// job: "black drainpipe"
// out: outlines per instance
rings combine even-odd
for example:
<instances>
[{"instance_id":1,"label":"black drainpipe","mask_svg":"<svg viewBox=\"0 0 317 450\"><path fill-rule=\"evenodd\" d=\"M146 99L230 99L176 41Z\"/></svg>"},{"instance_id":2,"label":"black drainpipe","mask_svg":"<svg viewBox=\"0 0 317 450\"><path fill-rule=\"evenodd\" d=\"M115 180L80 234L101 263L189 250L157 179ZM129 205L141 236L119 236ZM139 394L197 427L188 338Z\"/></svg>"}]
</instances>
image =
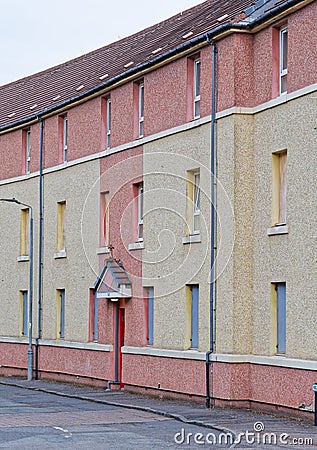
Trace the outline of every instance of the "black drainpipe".
<instances>
[{"instance_id":1,"label":"black drainpipe","mask_svg":"<svg viewBox=\"0 0 317 450\"><path fill-rule=\"evenodd\" d=\"M43 180L43 145L44 123L42 119L43 118L39 118L40 124L40 142L39 183L39 219L40 217L39 226L39 250L38 283L38 332L36 340L35 350L35 379L38 380L39 378L39 342L41 338L42 334L42 289L43 267L43 216L44 204L43 187L44 189Z\"/></svg>"},{"instance_id":2,"label":"black drainpipe","mask_svg":"<svg viewBox=\"0 0 317 450\"><path fill-rule=\"evenodd\" d=\"M214 350L215 333L216 331L214 326L215 318L214 314L215 308L216 278L215 267L216 243L216 194L215 190L216 186L216 176L215 172L216 164L215 158L216 150L215 134L216 120L216 76L217 72L216 67L216 60L217 50L216 43L212 41L212 96L211 119L211 230L210 247L211 245L210 268L210 275L209 310L210 316L209 320L210 324L210 348L208 352L206 352L206 407L210 409L210 402L211 398L210 393L210 356Z\"/></svg>"}]
</instances>

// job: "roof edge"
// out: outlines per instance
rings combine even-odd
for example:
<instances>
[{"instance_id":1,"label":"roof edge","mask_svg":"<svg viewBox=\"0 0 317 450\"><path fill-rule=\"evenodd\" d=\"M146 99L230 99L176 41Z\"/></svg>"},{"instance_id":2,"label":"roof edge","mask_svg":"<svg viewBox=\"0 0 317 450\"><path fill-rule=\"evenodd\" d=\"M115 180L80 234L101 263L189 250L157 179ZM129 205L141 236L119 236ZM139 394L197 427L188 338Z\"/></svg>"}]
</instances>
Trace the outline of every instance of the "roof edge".
<instances>
[{"instance_id":1,"label":"roof edge","mask_svg":"<svg viewBox=\"0 0 317 450\"><path fill-rule=\"evenodd\" d=\"M82 102L92 96L96 96L101 92L109 87L132 77L136 77L137 74L145 71L181 53L190 51L193 48L205 43L207 45L213 41L218 40L225 34L237 32L237 31L250 32L255 28L278 15L286 12L296 6L300 9L316 0L287 0L282 4L278 5L259 17L249 22L243 19L235 23L225 23L210 31L197 36L187 42L177 46L170 50L144 63L130 69L116 76L97 86L86 91L79 95L71 97L63 102L52 106L25 118L9 124L0 127L0 134L2 134L38 122L44 118L53 114L57 111L62 110L70 106L75 106L78 102ZM263 4L261 0L258 1Z\"/></svg>"}]
</instances>

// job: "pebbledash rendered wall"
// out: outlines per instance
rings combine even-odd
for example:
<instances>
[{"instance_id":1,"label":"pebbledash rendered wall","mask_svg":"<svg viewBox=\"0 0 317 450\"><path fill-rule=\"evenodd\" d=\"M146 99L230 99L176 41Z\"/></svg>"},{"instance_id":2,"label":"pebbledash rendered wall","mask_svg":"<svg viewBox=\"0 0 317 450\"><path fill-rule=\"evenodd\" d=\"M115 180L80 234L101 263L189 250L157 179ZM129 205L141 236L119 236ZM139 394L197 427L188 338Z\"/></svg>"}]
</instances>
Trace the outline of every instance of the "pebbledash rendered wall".
<instances>
[{"instance_id":1,"label":"pebbledash rendered wall","mask_svg":"<svg viewBox=\"0 0 317 450\"><path fill-rule=\"evenodd\" d=\"M174 392L199 396L203 396L205 389L205 353L209 348L209 278L210 256L210 164L209 156L210 144L210 124L203 119L194 121L190 126L171 129L169 136L158 135L156 139L144 145L144 154L143 175L145 196L144 201L144 248L142 258L142 281L144 288L154 287L154 345L141 349L127 345L123 348L125 373L125 385L157 390L170 394ZM186 194L187 172L200 169L201 197L200 235L191 236L196 242L192 243L186 233ZM199 345L197 349L191 349L190 340L190 313L186 304L186 285L199 284Z\"/></svg>"},{"instance_id":2,"label":"pebbledash rendered wall","mask_svg":"<svg viewBox=\"0 0 317 450\"><path fill-rule=\"evenodd\" d=\"M312 48L309 43L316 22L311 18L317 7L314 3L287 18L289 37L289 75L288 93L281 96L272 93L272 78L274 74L271 51L272 47L263 45L265 39L272 44L272 36L280 21L254 35L252 54L249 38L238 36L234 44L245 50L246 60L253 63L255 68L253 83L248 84L249 99L243 99L243 91L233 88L237 79L223 78L220 60L227 61L228 52L221 54L220 49L230 45L230 39L219 42L219 84L227 83L235 102L227 96L220 99L217 117L217 140L218 178L234 206L234 245L232 258L217 281L216 339L215 352L212 356L213 366L212 396L217 404L262 404L298 409L300 404L311 405L313 401L311 386L316 378L316 335L314 328L316 313L315 295L317 291L316 262L316 212L317 196L316 189L317 173L313 155L316 150L316 77L313 73L316 67L316 54L311 56L310 63L303 72L302 47L306 43L309 55ZM287 151L287 230L284 235L272 230L271 214L272 208L272 154L280 151ZM286 282L286 355L277 355L274 342L276 338L275 320L271 304L271 285L278 282ZM216 208L221 211L222 207L219 201Z\"/></svg>"},{"instance_id":3,"label":"pebbledash rendered wall","mask_svg":"<svg viewBox=\"0 0 317 450\"><path fill-rule=\"evenodd\" d=\"M42 336L39 349L39 376L104 384L114 377L114 325L113 304L104 298L99 302L98 343L91 340L91 292L100 271L112 252L100 252L101 193L110 191L110 242L113 246L113 257L122 261L133 285L133 297L126 301L125 341L122 350L122 381L129 390L149 390L160 395L188 395L203 398L206 393L206 353L210 348L210 236L211 185L210 168L211 146L211 45L206 45L144 75L145 104L144 137L134 141L133 114L121 114L134 109L134 85L133 80L110 91L112 109L111 150L105 151L101 116L103 97L99 96L67 110L69 129L68 163L61 165L58 156L58 115L45 119L44 150L44 238ZM303 401L308 406L312 401L311 383L316 381L316 335L314 327L316 316L316 167L315 163L317 102L315 36L316 1L286 17L280 17L253 33L232 33L217 41L217 98L216 133L217 181L216 195L217 225L216 299L214 305L214 345L210 369L210 394L216 404L231 403L237 405L261 404L297 409ZM5 264L0 281L2 305L0 373L11 374L26 373L28 337L18 337L19 291L28 289L28 261L19 261L20 213L18 205L3 203L1 207L1 257ZM1 135L1 148L4 155L1 173L0 198L17 198L34 206L35 280L38 276L38 206L39 128L39 123L32 125L31 175L21 175L20 158L21 130ZM272 153L287 149L287 234L271 234ZM274 325L271 310L271 283L286 282L287 314L286 354L279 357L272 346ZM272 54L276 32L287 21L289 33L289 91L280 97L275 90L277 68ZM191 237L186 234L186 187L188 171L200 170L201 190L200 236ZM201 117L195 121L189 116L188 87L188 62L199 53L201 60ZM190 349L187 289L192 284L199 284L199 344L197 349ZM133 184L144 183L144 242L136 247L132 220ZM66 201L66 255L56 257L57 202ZM56 292L65 288L65 339L56 339ZM147 345L147 290L154 287L154 344ZM38 335L36 301L34 307L34 336Z\"/></svg>"},{"instance_id":4,"label":"pebbledash rendered wall","mask_svg":"<svg viewBox=\"0 0 317 450\"><path fill-rule=\"evenodd\" d=\"M315 295L317 288L315 243L316 173L313 154L316 147L315 121L317 108L315 76L316 55L310 54L313 46L310 40L316 23L312 20L316 7L315 3L287 17L289 33L289 92L281 96L274 90L274 78L278 69L273 63L274 32L287 20L279 20L254 35L232 35L218 43L217 175L218 254L217 301L215 316L215 346L212 361L212 396L216 404L253 405L267 405L298 410L300 404L310 405L314 399L311 387L316 375L314 322L316 317ZM144 187L151 200L145 198L145 209L157 204L160 211L144 218L145 230L150 238L150 245L145 246L143 257L143 285L154 287L155 309L154 348L124 348L124 358L130 368L126 383L158 392L204 395L203 377L204 363L203 353L208 350L209 328L207 303L209 299L207 260L210 255L204 239L199 243L192 244L189 253L181 252L182 219L186 216L183 179L187 171L205 164L199 150L211 148L195 126L190 130L180 129L171 131L171 137L161 137L144 148ZM287 149L287 234L271 233L272 185L272 153ZM274 318L271 305L271 283L286 282L287 310L286 355L276 356ZM184 337L186 324L185 285L194 282L200 286L200 343L198 351L188 349ZM306 71L302 71L304 44L311 58ZM146 364L150 371L142 375L139 367ZM202 163L184 162L186 156ZM190 271L186 266L185 262L193 262ZM211 131L208 123L205 137ZM191 278L191 269L198 272ZM184 267L184 273L178 272L179 267ZM171 189L171 177L176 178ZM180 379L181 366L185 372ZM177 159L178 151L184 158Z\"/></svg>"},{"instance_id":5,"label":"pebbledash rendered wall","mask_svg":"<svg viewBox=\"0 0 317 450\"><path fill-rule=\"evenodd\" d=\"M316 87L310 87L252 109L245 109L244 113L229 111L222 113L217 126L218 140L219 178L229 196L234 194L235 214L235 242L232 259L217 281L217 308L216 351L213 357L213 397L221 402L225 400L237 404L243 400L261 404L268 404L296 409L304 402L309 406L313 400L311 386L316 376L316 364L314 323L316 315L315 294L317 290L315 251L315 239L316 224L314 211L317 203L315 166L311 164L316 146L315 126L316 108ZM287 149L287 234L271 234L272 184L272 153ZM274 318L271 307L271 283L286 282L286 322L287 326L285 355L277 356L274 344ZM254 150L246 161L240 166L248 141ZM234 154L227 151L230 142L230 130L235 126L236 132L231 136L235 141ZM244 176L241 187L241 171L232 171L232 164L249 171L249 176ZM242 138L250 130L253 136ZM233 325L228 331L228 319Z\"/></svg>"}]
</instances>

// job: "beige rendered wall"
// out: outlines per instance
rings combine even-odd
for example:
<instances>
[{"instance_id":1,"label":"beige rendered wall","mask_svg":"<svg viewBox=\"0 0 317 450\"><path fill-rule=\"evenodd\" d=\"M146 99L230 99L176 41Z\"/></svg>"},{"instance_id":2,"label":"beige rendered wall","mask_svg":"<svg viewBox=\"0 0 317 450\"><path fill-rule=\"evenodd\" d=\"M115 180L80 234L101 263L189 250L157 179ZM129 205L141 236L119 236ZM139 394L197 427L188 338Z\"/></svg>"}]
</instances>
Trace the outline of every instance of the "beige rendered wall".
<instances>
[{"instance_id":1,"label":"beige rendered wall","mask_svg":"<svg viewBox=\"0 0 317 450\"><path fill-rule=\"evenodd\" d=\"M88 336L89 288L93 287L98 274L98 262L96 252L99 242L99 160L73 166L45 175L44 184L44 201L45 205L44 222L44 266L43 289L43 339L55 339L57 310L56 303L56 289L65 289L65 340L87 342ZM66 251L66 258L53 258L56 252L57 202L66 201L65 233Z\"/></svg>"},{"instance_id":2,"label":"beige rendered wall","mask_svg":"<svg viewBox=\"0 0 317 450\"><path fill-rule=\"evenodd\" d=\"M317 290L316 245L317 170L316 161L316 130L317 96L315 92L255 115L255 178L254 253L254 316L255 328L253 353L268 355L275 353L272 347L272 323L274 319L270 313L270 288L272 282L286 282L286 325L287 329L286 342L286 356L292 358L317 359L317 338L316 327L317 311L316 294ZM272 153L281 150L287 150L287 218L288 234L268 236L266 231L271 225L272 173Z\"/></svg>"},{"instance_id":3,"label":"beige rendered wall","mask_svg":"<svg viewBox=\"0 0 317 450\"><path fill-rule=\"evenodd\" d=\"M1 306L0 325L1 335L6 336L17 337L19 332L19 290L29 291L29 260L17 261L20 254L20 232L21 206L17 204L0 202L0 255L2 263L0 279L0 302ZM0 186L0 198L14 198L33 207L34 223L34 280L37 279L38 254L37 249L38 223L38 177L26 179L24 181L2 184ZM36 320L37 308L36 301L34 301L34 320ZM34 334L37 333L36 323L34 323ZM34 299L38 297L35 293Z\"/></svg>"},{"instance_id":4,"label":"beige rendered wall","mask_svg":"<svg viewBox=\"0 0 317 450\"><path fill-rule=\"evenodd\" d=\"M154 310L154 347L184 350L189 348L189 315L186 306L186 284L199 284L199 350L204 351L209 350L209 313L210 217L210 157L210 123L160 139L144 145L144 244L142 269L144 287L154 286L155 305ZM183 244L182 240L186 233L186 171L200 168L201 190L201 243Z\"/></svg>"},{"instance_id":5,"label":"beige rendered wall","mask_svg":"<svg viewBox=\"0 0 317 450\"><path fill-rule=\"evenodd\" d=\"M253 329L253 209L254 202L253 153L253 116L235 114L217 120L217 158L218 162L217 205L218 222L217 233L218 252L220 252L220 260L217 265L216 342L215 352L220 353L250 353L252 349ZM222 254L230 255L225 261L221 261Z\"/></svg>"}]
</instances>

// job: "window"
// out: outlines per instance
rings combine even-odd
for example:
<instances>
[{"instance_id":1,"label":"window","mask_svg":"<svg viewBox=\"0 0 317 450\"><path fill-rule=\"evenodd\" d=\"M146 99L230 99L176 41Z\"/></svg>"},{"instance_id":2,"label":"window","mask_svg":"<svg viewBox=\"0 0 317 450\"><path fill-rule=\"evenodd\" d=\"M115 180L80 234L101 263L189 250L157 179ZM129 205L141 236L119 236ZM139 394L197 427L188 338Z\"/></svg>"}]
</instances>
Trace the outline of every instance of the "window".
<instances>
[{"instance_id":1,"label":"window","mask_svg":"<svg viewBox=\"0 0 317 450\"><path fill-rule=\"evenodd\" d=\"M272 155L272 226L286 225L286 206L287 184L287 154L286 150L281 152L277 152Z\"/></svg>"},{"instance_id":2,"label":"window","mask_svg":"<svg viewBox=\"0 0 317 450\"><path fill-rule=\"evenodd\" d=\"M20 315L19 331L19 335L22 336L27 336L28 334L28 292L26 291L20 291L20 306L19 310L20 312L19 317Z\"/></svg>"},{"instance_id":3,"label":"window","mask_svg":"<svg viewBox=\"0 0 317 450\"><path fill-rule=\"evenodd\" d=\"M29 234L30 230L30 213L29 209L23 209L21 210L20 231L20 256L28 256L29 254L29 248L30 238Z\"/></svg>"},{"instance_id":4,"label":"window","mask_svg":"<svg viewBox=\"0 0 317 450\"><path fill-rule=\"evenodd\" d=\"M63 121L63 161L66 162L67 160L67 151L68 133L68 121L67 116L64 116Z\"/></svg>"},{"instance_id":5,"label":"window","mask_svg":"<svg viewBox=\"0 0 317 450\"><path fill-rule=\"evenodd\" d=\"M152 287L147 289L148 293L147 304L148 302L147 327L147 331L148 329L147 335L147 339L148 345L153 345L154 341L154 288Z\"/></svg>"},{"instance_id":6,"label":"window","mask_svg":"<svg viewBox=\"0 0 317 450\"><path fill-rule=\"evenodd\" d=\"M133 138L136 139L140 138L144 136L144 80L140 80L133 84Z\"/></svg>"},{"instance_id":7,"label":"window","mask_svg":"<svg viewBox=\"0 0 317 450\"><path fill-rule=\"evenodd\" d=\"M200 232L200 172L199 170L187 171L187 209L186 213L187 217L187 234L199 234Z\"/></svg>"},{"instance_id":8,"label":"window","mask_svg":"<svg viewBox=\"0 0 317 450\"><path fill-rule=\"evenodd\" d=\"M201 173L197 172L193 174L194 179L193 192L193 204L194 202L193 209L193 233L199 233L200 227L200 174Z\"/></svg>"},{"instance_id":9,"label":"window","mask_svg":"<svg viewBox=\"0 0 317 450\"><path fill-rule=\"evenodd\" d=\"M131 204L132 208L131 209L131 238L130 236L132 242L128 245L128 250L139 250L144 248L143 229L143 221L144 197L143 182L132 184L132 190L133 200Z\"/></svg>"},{"instance_id":10,"label":"window","mask_svg":"<svg viewBox=\"0 0 317 450\"><path fill-rule=\"evenodd\" d=\"M144 133L144 83L140 83L139 86L139 137L143 137Z\"/></svg>"},{"instance_id":11,"label":"window","mask_svg":"<svg viewBox=\"0 0 317 450\"><path fill-rule=\"evenodd\" d=\"M66 203L67 202L63 201L57 203L57 228L56 245L56 249L57 253L65 252L66 251L65 242L65 225L66 207Z\"/></svg>"},{"instance_id":12,"label":"window","mask_svg":"<svg viewBox=\"0 0 317 450\"><path fill-rule=\"evenodd\" d=\"M187 285L186 288L187 308L187 312L189 332L188 334L189 340L189 348L198 348L199 344L199 325L198 327L199 321L199 285Z\"/></svg>"},{"instance_id":13,"label":"window","mask_svg":"<svg viewBox=\"0 0 317 450\"><path fill-rule=\"evenodd\" d=\"M23 139L24 157L25 165L24 170L26 174L29 174L30 172L31 151L31 130L29 129L25 129L27 130L23 130Z\"/></svg>"},{"instance_id":14,"label":"window","mask_svg":"<svg viewBox=\"0 0 317 450\"><path fill-rule=\"evenodd\" d=\"M138 203L137 212L137 230L138 234L137 235L138 241L143 241L143 183L140 183L138 187L138 195L137 199Z\"/></svg>"},{"instance_id":15,"label":"window","mask_svg":"<svg viewBox=\"0 0 317 450\"><path fill-rule=\"evenodd\" d=\"M272 283L272 304L273 326L273 348L273 353L282 354L286 352L286 282L281 282L279 283Z\"/></svg>"},{"instance_id":16,"label":"window","mask_svg":"<svg viewBox=\"0 0 317 450\"><path fill-rule=\"evenodd\" d=\"M288 61L288 30L286 26L280 29L280 84L280 94L287 92L287 79L288 67L287 69Z\"/></svg>"},{"instance_id":17,"label":"window","mask_svg":"<svg viewBox=\"0 0 317 450\"><path fill-rule=\"evenodd\" d=\"M68 132L68 122L67 115L66 115L64 116L63 117L63 162L66 162L67 160L67 150Z\"/></svg>"},{"instance_id":18,"label":"window","mask_svg":"<svg viewBox=\"0 0 317 450\"><path fill-rule=\"evenodd\" d=\"M194 84L193 82L194 88L194 117L195 119L200 117L200 60L199 58L194 60Z\"/></svg>"},{"instance_id":19,"label":"window","mask_svg":"<svg viewBox=\"0 0 317 450\"><path fill-rule=\"evenodd\" d=\"M107 98L106 101L106 148L109 149L110 149L111 141L111 102L110 98Z\"/></svg>"},{"instance_id":20,"label":"window","mask_svg":"<svg viewBox=\"0 0 317 450\"><path fill-rule=\"evenodd\" d=\"M201 72L201 61L200 56L196 54L196 55L189 57L187 61L187 110L186 117L188 121L200 118L200 94Z\"/></svg>"},{"instance_id":21,"label":"window","mask_svg":"<svg viewBox=\"0 0 317 450\"><path fill-rule=\"evenodd\" d=\"M90 289L89 308L89 341L99 342L98 341L98 302L97 293L95 289Z\"/></svg>"},{"instance_id":22,"label":"window","mask_svg":"<svg viewBox=\"0 0 317 450\"><path fill-rule=\"evenodd\" d=\"M101 247L107 247L109 244L109 192L106 192L101 194L101 226L100 224L101 230Z\"/></svg>"},{"instance_id":23,"label":"window","mask_svg":"<svg viewBox=\"0 0 317 450\"><path fill-rule=\"evenodd\" d=\"M59 163L63 163L67 162L68 137L68 119L66 114L58 117L58 136L59 142L58 140L59 150Z\"/></svg>"},{"instance_id":24,"label":"window","mask_svg":"<svg viewBox=\"0 0 317 450\"><path fill-rule=\"evenodd\" d=\"M57 316L56 327L57 325L56 333L57 339L64 339L65 337L65 290L63 289L58 289L57 292Z\"/></svg>"}]
</instances>

